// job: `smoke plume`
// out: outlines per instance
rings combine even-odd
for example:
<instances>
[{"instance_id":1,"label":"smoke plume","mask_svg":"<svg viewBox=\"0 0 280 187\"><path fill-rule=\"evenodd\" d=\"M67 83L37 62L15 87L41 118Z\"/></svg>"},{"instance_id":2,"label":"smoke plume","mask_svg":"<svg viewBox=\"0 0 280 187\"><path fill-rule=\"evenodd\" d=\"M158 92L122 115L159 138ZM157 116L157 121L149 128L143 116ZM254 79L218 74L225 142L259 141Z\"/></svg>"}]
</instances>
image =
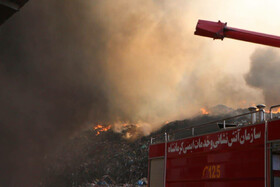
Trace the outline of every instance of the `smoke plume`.
<instances>
[{"instance_id":1,"label":"smoke plume","mask_svg":"<svg viewBox=\"0 0 280 187\"><path fill-rule=\"evenodd\" d=\"M250 71L245 76L245 77L247 84L253 87L260 89L263 93L265 101L265 104L269 106L275 105L280 103L279 92L280 94L280 86L279 81L278 81L280 77L279 73L280 69L279 63L280 65L280 54L274 49L259 49L255 51L251 57L251 64Z\"/></svg>"},{"instance_id":2,"label":"smoke plume","mask_svg":"<svg viewBox=\"0 0 280 187\"><path fill-rule=\"evenodd\" d=\"M243 80L232 75L226 75L205 49L201 41L197 41L193 34L195 23L188 23L188 3L181 1L131 1L87 0L65 1L44 0L40 1L31 1L16 15L5 23L0 29L0 104L0 142L1 148L0 163L1 167L0 176L0 186L38 186L41 173L39 168L43 167L45 154L52 151L55 146L79 130L99 123L116 124L126 123L137 124L142 128L144 134L148 134L166 121L194 116L202 106L210 107L220 103L233 107L239 107L256 101L258 97L253 88L248 88ZM250 79L256 74L249 74L247 80L256 87L261 87ZM270 75L264 78L270 79Z\"/></svg>"}]
</instances>

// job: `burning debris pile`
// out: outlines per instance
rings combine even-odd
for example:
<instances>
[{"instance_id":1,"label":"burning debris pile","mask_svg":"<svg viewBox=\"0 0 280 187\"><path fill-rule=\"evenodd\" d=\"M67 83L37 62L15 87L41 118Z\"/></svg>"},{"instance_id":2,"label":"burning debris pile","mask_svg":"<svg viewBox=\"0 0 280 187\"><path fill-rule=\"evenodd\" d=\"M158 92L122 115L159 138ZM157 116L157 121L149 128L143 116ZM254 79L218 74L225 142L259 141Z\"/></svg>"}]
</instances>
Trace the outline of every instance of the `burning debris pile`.
<instances>
[{"instance_id":1,"label":"burning debris pile","mask_svg":"<svg viewBox=\"0 0 280 187\"><path fill-rule=\"evenodd\" d=\"M89 183L96 183L101 180L104 175L108 175L118 184L134 184L141 178L147 177L148 149L149 137L143 137L134 141L123 138L128 131L132 132L135 130L129 128L121 133L115 133L110 129L106 131L97 131L93 129L85 131L62 146L57 150L56 154L45 158L48 160L49 166L46 170L46 175L48 176L44 182L42 182L42 186L70 186L72 185L77 186L81 185L84 186Z\"/></svg>"},{"instance_id":2,"label":"burning debris pile","mask_svg":"<svg viewBox=\"0 0 280 187\"><path fill-rule=\"evenodd\" d=\"M238 113L244 113L245 109L239 109L225 116L217 115L204 115L202 114L196 118L170 122L156 132L155 132L148 136L140 136L140 134L134 135L137 131L137 127L132 125L124 125L125 127L122 132L117 133L113 131L113 127L109 125L98 125L91 129L85 131L58 148L55 154L46 156L45 160L49 163L46 169L46 177L45 181L42 181L41 186L85 186L92 183L101 183L102 177L106 175L110 176L115 183L120 185L127 184L131 184L135 185L139 180L148 177L148 145L149 147L151 137L161 134L165 132L170 132L177 129L188 127L194 124L201 124L207 122L216 120L229 115L234 115ZM132 135L130 139L126 137L128 133Z\"/></svg>"}]
</instances>

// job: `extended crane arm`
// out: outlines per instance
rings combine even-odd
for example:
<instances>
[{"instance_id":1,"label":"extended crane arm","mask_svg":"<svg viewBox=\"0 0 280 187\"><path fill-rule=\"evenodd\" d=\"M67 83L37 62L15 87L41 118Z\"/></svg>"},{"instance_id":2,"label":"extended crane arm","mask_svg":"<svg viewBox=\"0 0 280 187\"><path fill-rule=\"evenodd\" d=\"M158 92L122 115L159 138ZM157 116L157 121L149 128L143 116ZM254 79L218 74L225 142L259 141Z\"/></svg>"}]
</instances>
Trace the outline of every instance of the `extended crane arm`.
<instances>
[{"instance_id":1,"label":"extended crane arm","mask_svg":"<svg viewBox=\"0 0 280 187\"><path fill-rule=\"evenodd\" d=\"M280 37L272 35L266 34L250 31L239 29L227 26L227 23L223 23L219 21L217 22L208 21L204 20L198 20L198 22L196 28L195 35L205 36L206 37L210 37L214 39L219 39L223 40L224 38L225 37L255 43L271 46L278 47L280 47Z\"/></svg>"}]
</instances>

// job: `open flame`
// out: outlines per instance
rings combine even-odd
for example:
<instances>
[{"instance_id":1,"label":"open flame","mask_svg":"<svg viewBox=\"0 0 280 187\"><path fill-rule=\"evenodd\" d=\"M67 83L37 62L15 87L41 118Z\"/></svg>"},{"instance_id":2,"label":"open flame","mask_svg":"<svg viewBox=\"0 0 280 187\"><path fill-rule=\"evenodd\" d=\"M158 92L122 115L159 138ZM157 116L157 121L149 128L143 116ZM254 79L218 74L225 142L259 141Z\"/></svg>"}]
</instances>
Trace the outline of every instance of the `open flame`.
<instances>
[{"instance_id":1,"label":"open flame","mask_svg":"<svg viewBox=\"0 0 280 187\"><path fill-rule=\"evenodd\" d=\"M210 112L205 109L206 108L201 108L200 110L203 115L208 115Z\"/></svg>"},{"instance_id":2,"label":"open flame","mask_svg":"<svg viewBox=\"0 0 280 187\"><path fill-rule=\"evenodd\" d=\"M112 124L107 124L105 125L100 123L94 126L93 129L97 136L107 131L112 130L113 132L121 134L121 136L125 139L130 140L134 140L140 137L147 135L149 135L151 131L150 127L150 124L143 122L125 122L119 121Z\"/></svg>"},{"instance_id":3,"label":"open flame","mask_svg":"<svg viewBox=\"0 0 280 187\"><path fill-rule=\"evenodd\" d=\"M140 137L149 135L152 130L150 127L151 127L151 125L147 123L139 121L137 122L129 122L119 121L112 124L104 124L100 123L96 125L92 128L96 134L96 136L97 136L107 131L112 130L113 132L121 134L121 136L125 139L130 140L134 140Z\"/></svg>"},{"instance_id":4,"label":"open flame","mask_svg":"<svg viewBox=\"0 0 280 187\"><path fill-rule=\"evenodd\" d=\"M144 132L143 131L144 123L137 123L121 122L117 122L112 125L103 125L99 124L92 128L96 132L96 136L100 135L103 132L105 132L111 129L115 132L120 133L124 133L123 138L128 139L133 139L137 138L137 136L145 134L149 134L150 131L146 133ZM211 112L205 108L201 108L200 111L202 115L209 115ZM273 114L279 114L280 112L280 107L276 108L275 107L272 111ZM164 124L168 124L169 122L170 121L165 121ZM269 109L264 112L269 113Z\"/></svg>"},{"instance_id":5,"label":"open flame","mask_svg":"<svg viewBox=\"0 0 280 187\"><path fill-rule=\"evenodd\" d=\"M276 114L280 113L280 107L272 109L272 111L270 111L274 114Z\"/></svg>"},{"instance_id":6,"label":"open flame","mask_svg":"<svg viewBox=\"0 0 280 187\"><path fill-rule=\"evenodd\" d=\"M99 124L96 126L92 128L96 131L96 136L100 135L101 132L105 132L111 129L111 125L105 126Z\"/></svg>"}]
</instances>

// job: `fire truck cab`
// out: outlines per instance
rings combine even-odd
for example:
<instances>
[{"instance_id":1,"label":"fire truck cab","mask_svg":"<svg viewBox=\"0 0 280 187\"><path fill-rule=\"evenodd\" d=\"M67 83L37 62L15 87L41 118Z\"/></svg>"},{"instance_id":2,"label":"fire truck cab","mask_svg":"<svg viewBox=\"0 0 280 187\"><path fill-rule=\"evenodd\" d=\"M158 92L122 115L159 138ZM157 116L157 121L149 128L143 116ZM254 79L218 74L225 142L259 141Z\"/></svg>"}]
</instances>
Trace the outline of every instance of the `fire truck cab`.
<instances>
[{"instance_id":1,"label":"fire truck cab","mask_svg":"<svg viewBox=\"0 0 280 187\"><path fill-rule=\"evenodd\" d=\"M250 186L259 187L280 187L280 117L279 113L280 105L276 105L271 107L268 114L264 111L264 105L258 105L257 107L249 107L250 112L244 114L213 122L182 129L160 135L152 138L149 150L149 187L156 187L164 186L169 187L181 187L185 186L200 187L231 187L242 186L246 187Z\"/></svg>"}]
</instances>

